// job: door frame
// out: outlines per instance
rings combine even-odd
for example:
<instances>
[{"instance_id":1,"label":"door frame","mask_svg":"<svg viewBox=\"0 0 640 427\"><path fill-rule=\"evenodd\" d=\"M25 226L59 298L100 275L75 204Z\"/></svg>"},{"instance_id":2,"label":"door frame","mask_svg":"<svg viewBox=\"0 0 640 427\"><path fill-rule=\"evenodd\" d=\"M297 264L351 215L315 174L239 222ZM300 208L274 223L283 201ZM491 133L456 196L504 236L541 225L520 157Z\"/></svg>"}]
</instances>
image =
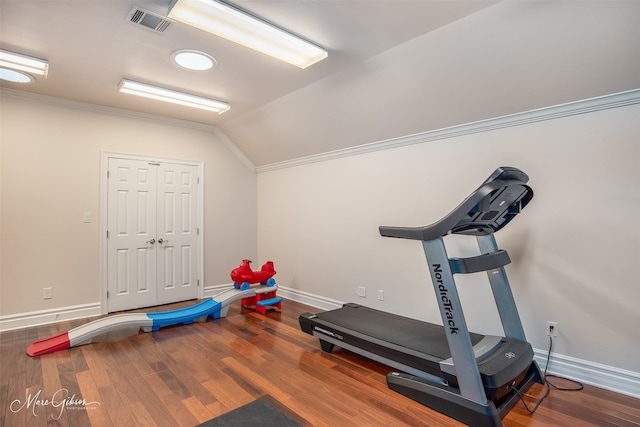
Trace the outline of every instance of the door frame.
<instances>
[{"instance_id":1,"label":"door frame","mask_svg":"<svg viewBox=\"0 0 640 427\"><path fill-rule=\"evenodd\" d=\"M204 161L199 161L160 157L156 156L137 155L115 152L101 151L100 178L100 310L103 315L108 313L108 303L107 299L108 283L108 253L107 249L108 201L108 180L107 175L109 159L114 158L153 162L178 163L197 167L199 183L197 193L199 201L197 209L197 244L198 254L197 258L198 268L198 299L204 298L204 236Z\"/></svg>"}]
</instances>

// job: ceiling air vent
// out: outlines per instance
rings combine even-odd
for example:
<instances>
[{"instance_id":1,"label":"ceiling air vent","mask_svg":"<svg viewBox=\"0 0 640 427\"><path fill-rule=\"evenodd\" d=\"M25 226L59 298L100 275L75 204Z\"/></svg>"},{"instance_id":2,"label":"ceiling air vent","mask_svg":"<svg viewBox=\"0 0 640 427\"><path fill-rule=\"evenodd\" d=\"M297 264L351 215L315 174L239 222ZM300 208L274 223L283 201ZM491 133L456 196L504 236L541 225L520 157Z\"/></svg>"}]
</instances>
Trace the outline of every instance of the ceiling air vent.
<instances>
[{"instance_id":1,"label":"ceiling air vent","mask_svg":"<svg viewBox=\"0 0 640 427\"><path fill-rule=\"evenodd\" d=\"M164 33L174 21L172 21L165 17L143 9L137 6L134 6L129 13L127 17L127 21L135 25L138 25L158 33Z\"/></svg>"}]
</instances>

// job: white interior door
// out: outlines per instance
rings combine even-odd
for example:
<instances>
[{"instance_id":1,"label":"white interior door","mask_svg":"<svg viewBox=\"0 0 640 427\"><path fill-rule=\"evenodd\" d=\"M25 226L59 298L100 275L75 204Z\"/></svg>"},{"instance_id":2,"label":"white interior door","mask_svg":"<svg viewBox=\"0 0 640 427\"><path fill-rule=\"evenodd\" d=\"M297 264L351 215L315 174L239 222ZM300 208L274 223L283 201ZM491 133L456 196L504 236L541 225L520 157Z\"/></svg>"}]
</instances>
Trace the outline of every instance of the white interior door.
<instances>
[{"instance_id":1,"label":"white interior door","mask_svg":"<svg viewBox=\"0 0 640 427\"><path fill-rule=\"evenodd\" d=\"M196 256L198 251L197 222L198 179L196 166L189 165L163 163L158 167L157 264L157 285L158 304L197 298L198 261Z\"/></svg>"},{"instance_id":2,"label":"white interior door","mask_svg":"<svg viewBox=\"0 0 640 427\"><path fill-rule=\"evenodd\" d=\"M144 307L197 298L198 294L199 259L198 248L198 167L194 165L175 164L132 159L108 158L107 220L107 308L108 312Z\"/></svg>"}]
</instances>

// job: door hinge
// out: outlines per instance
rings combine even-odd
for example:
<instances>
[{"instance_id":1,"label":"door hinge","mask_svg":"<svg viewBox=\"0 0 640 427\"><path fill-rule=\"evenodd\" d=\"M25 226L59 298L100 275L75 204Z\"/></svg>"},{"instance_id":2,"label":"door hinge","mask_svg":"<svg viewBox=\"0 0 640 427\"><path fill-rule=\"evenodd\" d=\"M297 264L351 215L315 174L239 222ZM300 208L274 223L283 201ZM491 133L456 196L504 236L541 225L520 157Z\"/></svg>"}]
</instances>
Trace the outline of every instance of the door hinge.
<instances>
[{"instance_id":1,"label":"door hinge","mask_svg":"<svg viewBox=\"0 0 640 427\"><path fill-rule=\"evenodd\" d=\"M198 176L197 178L197 184L201 183L200 182L200 178Z\"/></svg>"},{"instance_id":2,"label":"door hinge","mask_svg":"<svg viewBox=\"0 0 640 427\"><path fill-rule=\"evenodd\" d=\"M197 235L201 234L200 233L199 226L197 229Z\"/></svg>"},{"instance_id":3,"label":"door hinge","mask_svg":"<svg viewBox=\"0 0 640 427\"><path fill-rule=\"evenodd\" d=\"M109 232L107 229L106 233L106 237L108 240L109 236Z\"/></svg>"},{"instance_id":4,"label":"door hinge","mask_svg":"<svg viewBox=\"0 0 640 427\"><path fill-rule=\"evenodd\" d=\"M107 291L107 300L109 297L109 291Z\"/></svg>"},{"instance_id":5,"label":"door hinge","mask_svg":"<svg viewBox=\"0 0 640 427\"><path fill-rule=\"evenodd\" d=\"M197 283L197 287L200 287L200 281L198 278Z\"/></svg>"},{"instance_id":6,"label":"door hinge","mask_svg":"<svg viewBox=\"0 0 640 427\"><path fill-rule=\"evenodd\" d=\"M107 177L109 180L110 176L110 172L111 171L107 170Z\"/></svg>"}]
</instances>

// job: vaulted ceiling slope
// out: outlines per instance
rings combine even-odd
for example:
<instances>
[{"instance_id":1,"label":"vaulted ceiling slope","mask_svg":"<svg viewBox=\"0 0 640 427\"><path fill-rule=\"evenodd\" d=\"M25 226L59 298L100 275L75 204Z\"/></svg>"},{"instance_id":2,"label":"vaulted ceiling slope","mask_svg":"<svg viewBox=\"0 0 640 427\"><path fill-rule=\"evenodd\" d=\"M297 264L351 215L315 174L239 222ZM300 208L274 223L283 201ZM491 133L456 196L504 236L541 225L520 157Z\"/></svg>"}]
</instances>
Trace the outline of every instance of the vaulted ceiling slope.
<instances>
[{"instance_id":1,"label":"vaulted ceiling slope","mask_svg":"<svg viewBox=\"0 0 640 427\"><path fill-rule=\"evenodd\" d=\"M217 126L257 167L388 139L579 100L640 88L640 1L504 0L236 0L234 4L327 48L330 57L303 70L179 23L172 23L163 34L129 23L126 18L134 6L166 17L169 0L49 0L0 0L0 48L49 60L49 76L26 86L3 82L2 87L49 96ZM220 115L118 93L118 84L124 78L230 102L232 109ZM185 48L201 50L217 58L218 66L204 73L183 70L170 61L171 52Z\"/></svg>"}]
</instances>

